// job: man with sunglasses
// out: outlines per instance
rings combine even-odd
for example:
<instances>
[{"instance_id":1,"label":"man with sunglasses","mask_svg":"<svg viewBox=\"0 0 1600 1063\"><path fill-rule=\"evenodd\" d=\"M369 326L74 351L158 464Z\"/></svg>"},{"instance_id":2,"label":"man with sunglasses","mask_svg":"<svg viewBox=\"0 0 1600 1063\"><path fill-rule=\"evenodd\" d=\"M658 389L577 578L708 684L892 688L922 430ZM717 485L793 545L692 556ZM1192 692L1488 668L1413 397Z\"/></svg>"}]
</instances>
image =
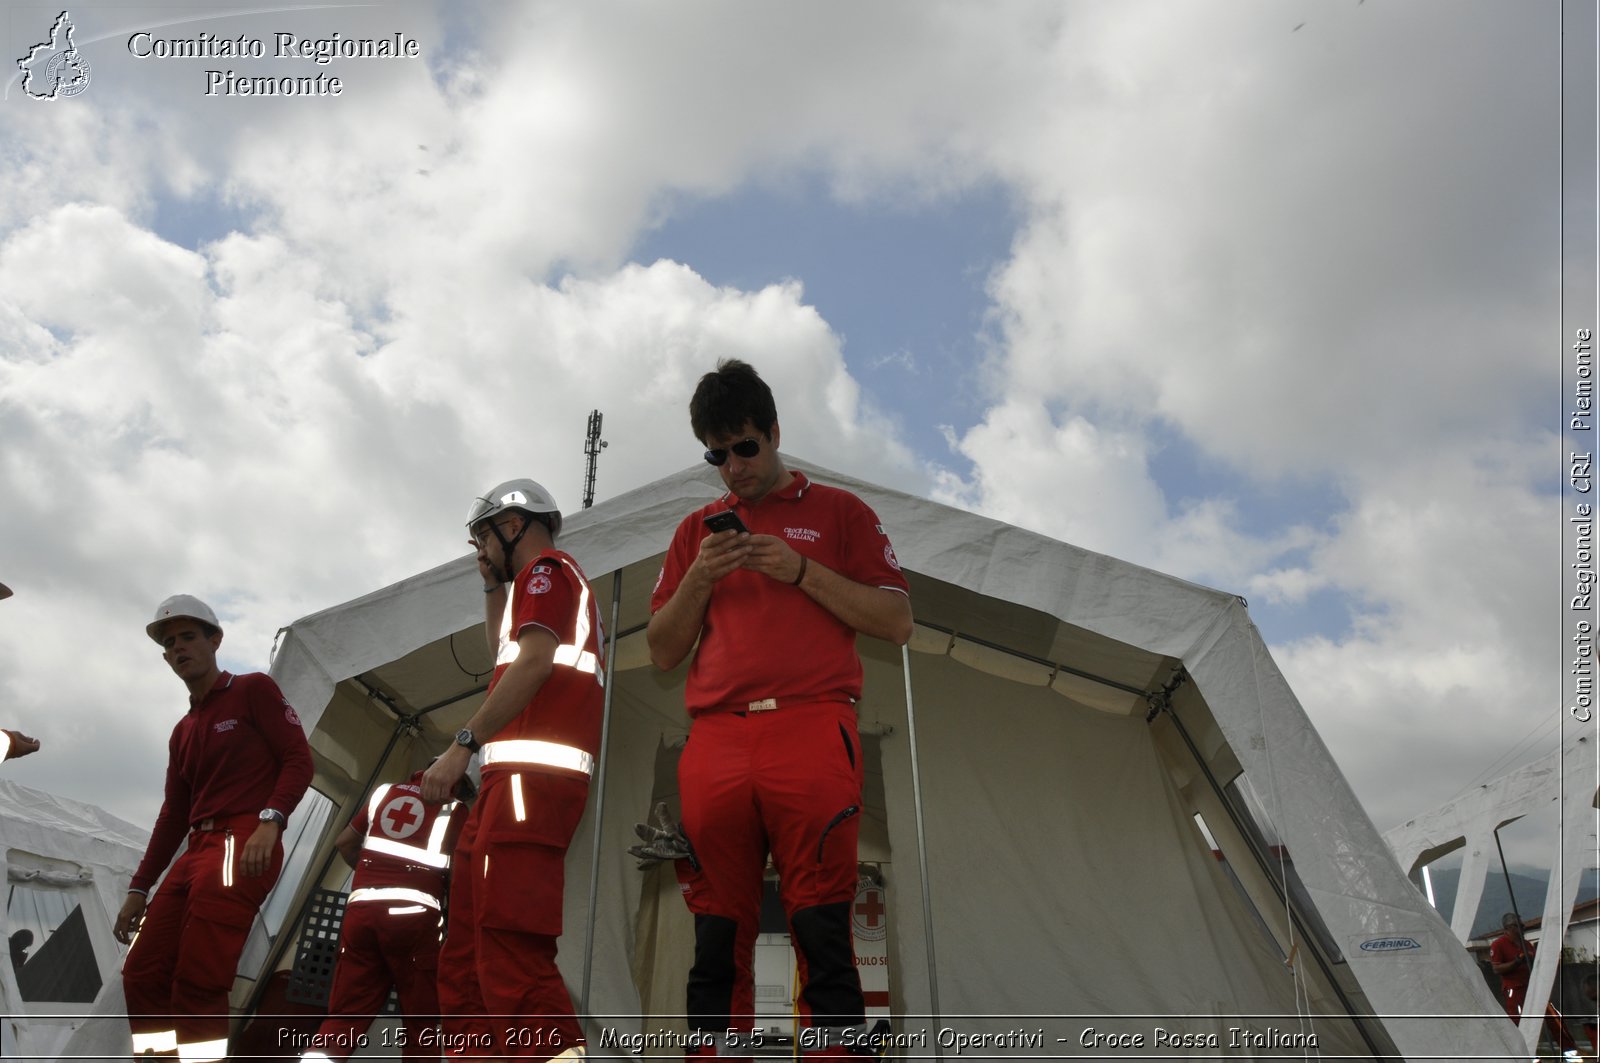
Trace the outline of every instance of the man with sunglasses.
<instances>
[{"instance_id":1,"label":"man with sunglasses","mask_svg":"<svg viewBox=\"0 0 1600 1063\"><path fill-rule=\"evenodd\" d=\"M556 547L562 516L547 490L529 478L501 483L471 505L467 524L484 584L487 638L497 658L487 695L450 747L422 776L422 800L441 803L452 793L476 752L482 767L481 793L467 820L454 860L446 940L439 958L439 998L447 1054L541 1059L583 1055L583 1035L555 959L562 923L565 853L583 814L600 739L604 674L600 609L576 560Z\"/></svg>"},{"instance_id":2,"label":"man with sunglasses","mask_svg":"<svg viewBox=\"0 0 1600 1063\"><path fill-rule=\"evenodd\" d=\"M686 1006L691 1030L715 1036L689 1050L692 1056L750 1057L752 1045L734 1032L752 1029L752 1015L729 1014L751 975L765 864L770 849L803 974L801 1044L809 1058L848 1056L864 1050L864 1003L854 960L848 909L857 889L857 842L863 768L854 704L862 692L862 667L854 646L858 632L904 645L913 630L908 586L877 516L860 498L787 469L778 451L780 431L772 392L750 365L731 359L701 378L690 404L691 427L729 491L720 499L685 518L674 535L654 593L647 637L655 665L670 670L694 652L684 691L692 730L678 767L683 826L702 867L689 904L695 915L696 948ZM715 530L730 510L741 524Z\"/></svg>"}]
</instances>

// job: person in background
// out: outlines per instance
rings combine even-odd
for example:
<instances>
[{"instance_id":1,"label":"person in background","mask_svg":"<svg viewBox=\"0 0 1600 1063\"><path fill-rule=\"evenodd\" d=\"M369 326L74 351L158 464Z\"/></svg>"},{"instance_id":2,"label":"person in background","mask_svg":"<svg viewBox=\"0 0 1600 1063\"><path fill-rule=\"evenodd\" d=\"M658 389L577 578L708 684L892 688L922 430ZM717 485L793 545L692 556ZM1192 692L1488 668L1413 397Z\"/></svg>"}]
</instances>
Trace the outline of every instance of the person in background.
<instances>
[{"instance_id":1,"label":"person in background","mask_svg":"<svg viewBox=\"0 0 1600 1063\"><path fill-rule=\"evenodd\" d=\"M228 1056L229 998L241 953L259 906L277 879L283 861L282 831L313 777L312 757L300 719L269 675L258 673L233 674L220 670L216 658L224 633L211 607L191 595L179 594L162 601L145 630L188 691L190 707L171 732L163 802L142 861L113 928L118 941L133 944L124 961L123 980L135 1056L168 1055L193 1063L220 1060ZM167 875L153 897L147 896L164 871ZM171 862L187 835L187 851Z\"/></svg>"}]
</instances>

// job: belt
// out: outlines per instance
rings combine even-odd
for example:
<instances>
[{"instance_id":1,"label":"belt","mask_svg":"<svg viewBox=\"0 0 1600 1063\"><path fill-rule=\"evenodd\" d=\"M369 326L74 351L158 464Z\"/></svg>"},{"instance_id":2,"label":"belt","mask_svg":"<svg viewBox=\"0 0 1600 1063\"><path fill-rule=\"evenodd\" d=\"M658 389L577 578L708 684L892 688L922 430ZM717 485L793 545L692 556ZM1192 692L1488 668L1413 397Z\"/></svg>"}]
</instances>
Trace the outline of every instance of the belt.
<instances>
[{"instance_id":1,"label":"belt","mask_svg":"<svg viewBox=\"0 0 1600 1063\"><path fill-rule=\"evenodd\" d=\"M192 824L191 830L197 832L210 832L230 829L242 816L222 816L206 817Z\"/></svg>"},{"instance_id":2,"label":"belt","mask_svg":"<svg viewBox=\"0 0 1600 1063\"><path fill-rule=\"evenodd\" d=\"M784 708L793 708L807 705L826 704L839 704L854 705L853 699L841 697L814 697L786 698L781 701L777 698L768 698L742 703L732 703L719 707L719 711L725 711L740 715L756 714L774 711Z\"/></svg>"}]
</instances>

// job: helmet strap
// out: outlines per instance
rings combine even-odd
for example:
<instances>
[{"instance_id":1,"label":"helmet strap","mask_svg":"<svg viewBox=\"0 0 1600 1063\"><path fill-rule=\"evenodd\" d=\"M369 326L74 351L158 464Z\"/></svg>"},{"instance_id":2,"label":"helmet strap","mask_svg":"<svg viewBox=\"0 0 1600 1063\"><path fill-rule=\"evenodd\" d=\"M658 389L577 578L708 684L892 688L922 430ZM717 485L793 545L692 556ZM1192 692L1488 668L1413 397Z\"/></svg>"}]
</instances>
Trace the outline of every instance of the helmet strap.
<instances>
[{"instance_id":1,"label":"helmet strap","mask_svg":"<svg viewBox=\"0 0 1600 1063\"><path fill-rule=\"evenodd\" d=\"M513 556L515 548L526 533L532 516L524 512L516 511L522 522L517 534L508 540L502 532L498 524L491 520L490 529L502 547L504 560L503 569L496 573L502 583L511 583L515 578L516 574L513 570L514 561Z\"/></svg>"}]
</instances>

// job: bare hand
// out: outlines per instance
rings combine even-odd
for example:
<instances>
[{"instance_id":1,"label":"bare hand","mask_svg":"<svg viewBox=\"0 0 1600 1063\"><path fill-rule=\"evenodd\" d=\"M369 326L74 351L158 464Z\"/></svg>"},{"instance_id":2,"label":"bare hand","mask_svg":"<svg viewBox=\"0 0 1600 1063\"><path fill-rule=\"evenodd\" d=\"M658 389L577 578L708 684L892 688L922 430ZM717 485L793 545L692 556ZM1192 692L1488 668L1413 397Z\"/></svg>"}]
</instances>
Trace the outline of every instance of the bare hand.
<instances>
[{"instance_id":1,"label":"bare hand","mask_svg":"<svg viewBox=\"0 0 1600 1063\"><path fill-rule=\"evenodd\" d=\"M801 571L801 556L782 539L769 535L750 535L749 540L750 548L744 559L742 567L768 576L783 583L793 583Z\"/></svg>"},{"instance_id":2,"label":"bare hand","mask_svg":"<svg viewBox=\"0 0 1600 1063\"><path fill-rule=\"evenodd\" d=\"M15 730L5 729L4 733L9 739L9 743L4 759L15 759L40 750L40 742Z\"/></svg>"},{"instance_id":3,"label":"bare hand","mask_svg":"<svg viewBox=\"0 0 1600 1063\"><path fill-rule=\"evenodd\" d=\"M470 760L470 754L466 747L455 743L424 772L421 787L423 801L432 804L441 804L449 798L465 772Z\"/></svg>"},{"instance_id":4,"label":"bare hand","mask_svg":"<svg viewBox=\"0 0 1600 1063\"><path fill-rule=\"evenodd\" d=\"M130 892L116 918L114 926L114 936L121 944L129 944L141 926L146 904L145 896L136 892Z\"/></svg>"},{"instance_id":5,"label":"bare hand","mask_svg":"<svg viewBox=\"0 0 1600 1063\"><path fill-rule=\"evenodd\" d=\"M262 821L246 842L239 855L238 861L244 876L253 878L265 874L271 866L274 850L279 837L280 829L275 821Z\"/></svg>"},{"instance_id":6,"label":"bare hand","mask_svg":"<svg viewBox=\"0 0 1600 1063\"><path fill-rule=\"evenodd\" d=\"M709 587L740 567L744 567L753 540L760 537L731 530L713 533L702 539L697 557L685 575L685 582L698 581Z\"/></svg>"}]
</instances>

